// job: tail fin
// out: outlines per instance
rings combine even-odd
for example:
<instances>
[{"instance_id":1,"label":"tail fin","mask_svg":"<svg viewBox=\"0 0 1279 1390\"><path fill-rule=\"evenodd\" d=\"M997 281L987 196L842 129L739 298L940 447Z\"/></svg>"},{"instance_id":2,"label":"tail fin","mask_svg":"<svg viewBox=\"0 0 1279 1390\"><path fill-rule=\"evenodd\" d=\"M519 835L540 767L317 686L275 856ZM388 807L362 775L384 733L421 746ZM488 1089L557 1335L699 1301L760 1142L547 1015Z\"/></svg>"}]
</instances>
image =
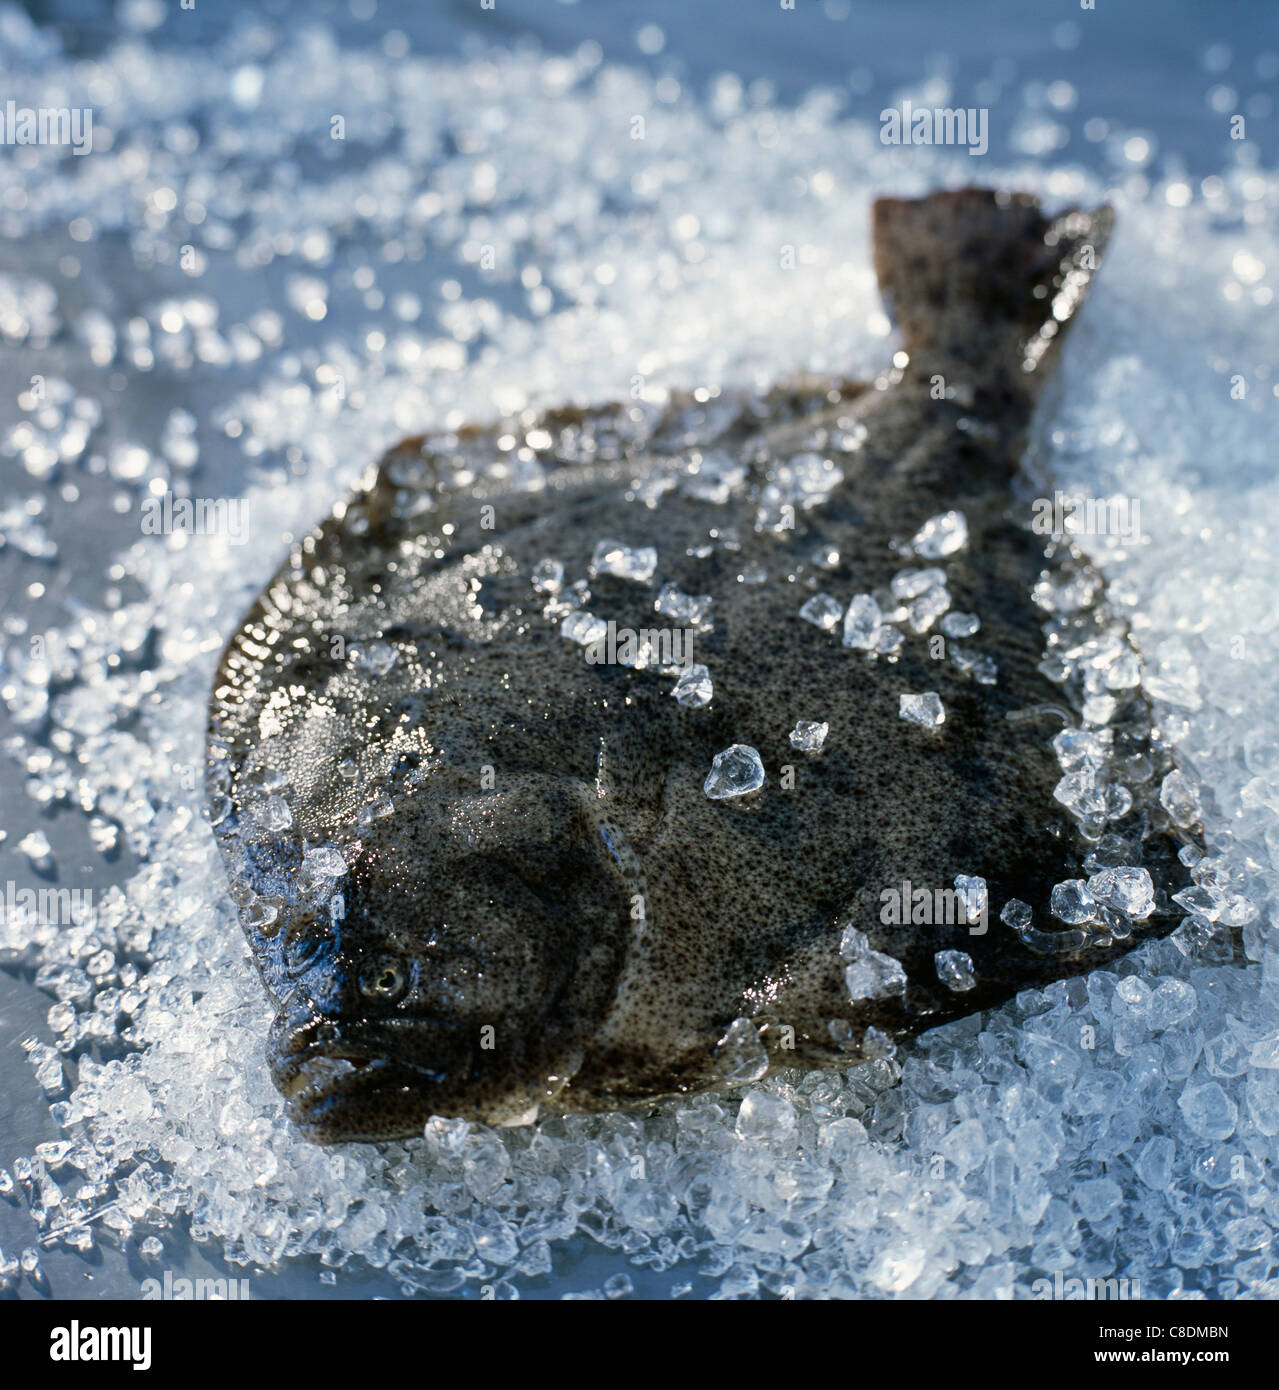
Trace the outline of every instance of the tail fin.
<instances>
[{"instance_id":1,"label":"tail fin","mask_svg":"<svg viewBox=\"0 0 1279 1390\"><path fill-rule=\"evenodd\" d=\"M918 200L880 199L873 207L874 263L880 286L900 324L911 357L937 355L988 364L992 354L1008 368L1029 374L1051 363L1052 349L1087 293L1113 226L1113 210L1105 205L1091 211L1072 209L1049 219L1032 197L973 188L933 194Z\"/></svg>"}]
</instances>

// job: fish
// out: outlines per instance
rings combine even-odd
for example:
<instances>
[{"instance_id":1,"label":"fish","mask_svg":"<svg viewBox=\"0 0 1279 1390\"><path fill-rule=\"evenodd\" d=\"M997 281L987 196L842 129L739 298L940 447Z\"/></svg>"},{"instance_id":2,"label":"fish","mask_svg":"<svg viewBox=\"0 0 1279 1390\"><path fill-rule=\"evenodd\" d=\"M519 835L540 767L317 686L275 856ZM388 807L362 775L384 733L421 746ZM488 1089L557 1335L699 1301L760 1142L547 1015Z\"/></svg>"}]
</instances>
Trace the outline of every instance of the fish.
<instances>
[{"instance_id":1,"label":"fish","mask_svg":"<svg viewBox=\"0 0 1279 1390\"><path fill-rule=\"evenodd\" d=\"M840 1068L891 1056L921 1033L1097 968L1174 929L1197 829L1136 676L1136 654L1099 576L1060 529L1046 536L1032 527L1020 472L1033 410L1100 266L1114 220L1109 206L1048 214L1026 194L968 188L873 204L873 265L904 344L872 382L799 371L764 391L715 385L601 405L568 404L398 442L288 555L226 646L212 687L207 744L208 812L246 939L275 1011L266 1057L291 1119L317 1144L412 1137L435 1117L517 1126L549 1116L630 1110L795 1069Z\"/></svg>"}]
</instances>

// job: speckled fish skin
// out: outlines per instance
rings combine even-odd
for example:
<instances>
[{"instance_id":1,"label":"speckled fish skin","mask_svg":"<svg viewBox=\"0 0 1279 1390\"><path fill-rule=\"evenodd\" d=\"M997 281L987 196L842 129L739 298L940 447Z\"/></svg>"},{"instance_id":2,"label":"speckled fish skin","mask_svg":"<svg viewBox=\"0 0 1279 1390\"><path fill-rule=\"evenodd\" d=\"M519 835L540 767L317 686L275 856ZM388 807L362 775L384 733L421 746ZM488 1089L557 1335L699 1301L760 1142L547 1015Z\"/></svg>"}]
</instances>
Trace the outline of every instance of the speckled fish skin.
<instances>
[{"instance_id":1,"label":"speckled fish skin","mask_svg":"<svg viewBox=\"0 0 1279 1390\"><path fill-rule=\"evenodd\" d=\"M1046 930L1051 886L1081 873L1079 844L1052 791L1060 776L1048 722L1005 717L1064 698L1042 672L1044 615L1030 599L1045 558L1009 496L1035 397L1110 229L1109 209L1046 218L1030 199L967 190L875 205L876 272L902 326L910 363L867 386L801 379L768 393L556 413L399 445L286 561L228 645L211 700L209 795L226 798L215 829L254 955L279 1013L268 1042L272 1072L297 1122L318 1142L408 1136L433 1115L515 1124L540 1114L620 1109L724 1083L715 1047L735 1019L750 1019L775 1069L856 1062L867 1025L898 1039L1115 960L1119 944L1048 956L1032 952L996 916L1010 896L1029 902ZM910 632L895 660L871 657L796 616L816 589L846 601L911 565L942 564L955 609L981 616L974 647L997 661L997 683L977 685ZM590 586L589 612L634 631L673 625L653 610L661 583L714 598L693 653L715 683L708 707L682 708L667 674L587 661L529 577L545 556ZM881 893L903 882L948 889L958 873L989 882L990 927L882 925ZM824 503L796 510L793 529L755 529L765 467L807 449L834 461L845 477ZM634 485L659 473L692 439L749 466L725 501ZM845 982L840 933L851 922L906 969L904 994L852 1001ZM713 801L702 790L714 755L736 743L760 750L768 781L751 796ZM905 560L894 545L949 508L966 513L969 545L944 561ZM588 574L594 548L604 538L658 551L651 583ZM933 954L948 948L971 955L976 987L956 995L939 982ZM900 719L900 694L938 693L947 715L936 731ZM530 491L501 476L521 445L537 455L545 485ZM787 742L798 719L830 724L823 751L808 755ZM339 849L346 873L315 873L315 846ZM1164 898L1131 941L1172 929ZM289 806L291 825L270 829L269 795ZM1170 859L1168 837L1152 835L1145 861ZM839 549L833 570L813 567L818 545Z\"/></svg>"}]
</instances>

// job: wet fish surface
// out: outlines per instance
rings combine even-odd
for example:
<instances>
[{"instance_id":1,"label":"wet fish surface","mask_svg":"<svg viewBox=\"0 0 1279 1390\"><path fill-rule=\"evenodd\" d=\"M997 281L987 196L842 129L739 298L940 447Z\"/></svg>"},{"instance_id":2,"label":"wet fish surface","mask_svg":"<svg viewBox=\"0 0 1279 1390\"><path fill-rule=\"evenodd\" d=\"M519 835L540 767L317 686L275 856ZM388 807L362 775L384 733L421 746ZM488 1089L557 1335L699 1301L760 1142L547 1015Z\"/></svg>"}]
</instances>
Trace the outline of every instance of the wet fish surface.
<instances>
[{"instance_id":1,"label":"wet fish surface","mask_svg":"<svg viewBox=\"0 0 1279 1390\"><path fill-rule=\"evenodd\" d=\"M543 1114L623 1109L784 1069L847 1065L1052 981L1098 968L1180 921L1166 896L1186 881L1176 851L1194 832L1158 796L1172 759L1152 731L1133 652L1106 613L1101 581L1060 538L1046 549L1013 491L1034 402L1104 252L1110 209L1045 216L1030 198L970 189L874 205L875 269L903 331L905 352L872 384L797 376L764 394L708 389L665 402L561 410L401 443L290 555L229 643L213 686L208 749L209 812L252 952L278 1013L267 1043L272 1071L296 1121L318 1142L408 1136L434 1114L509 1125ZM939 921L931 907L960 891L972 917Z\"/></svg>"}]
</instances>

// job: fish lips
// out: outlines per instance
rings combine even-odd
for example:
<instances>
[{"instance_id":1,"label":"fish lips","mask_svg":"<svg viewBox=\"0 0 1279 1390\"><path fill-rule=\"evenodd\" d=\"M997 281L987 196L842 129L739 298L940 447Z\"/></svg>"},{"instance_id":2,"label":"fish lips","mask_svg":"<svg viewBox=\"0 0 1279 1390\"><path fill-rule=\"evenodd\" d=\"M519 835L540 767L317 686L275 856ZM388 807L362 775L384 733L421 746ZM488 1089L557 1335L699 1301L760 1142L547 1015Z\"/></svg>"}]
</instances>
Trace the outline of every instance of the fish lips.
<instances>
[{"instance_id":1,"label":"fish lips","mask_svg":"<svg viewBox=\"0 0 1279 1390\"><path fill-rule=\"evenodd\" d=\"M445 1096L465 1094L471 1073L471 1052L458 1025L447 1020L409 1016L369 1021L336 1020L315 1012L299 1019L298 1012L285 1009L278 1015L268 1034L267 1054L274 1084L287 1101L291 1119L315 1142L372 1141L418 1133L428 1117L443 1107L456 1112ZM431 1061L413 1061L415 1053Z\"/></svg>"}]
</instances>

